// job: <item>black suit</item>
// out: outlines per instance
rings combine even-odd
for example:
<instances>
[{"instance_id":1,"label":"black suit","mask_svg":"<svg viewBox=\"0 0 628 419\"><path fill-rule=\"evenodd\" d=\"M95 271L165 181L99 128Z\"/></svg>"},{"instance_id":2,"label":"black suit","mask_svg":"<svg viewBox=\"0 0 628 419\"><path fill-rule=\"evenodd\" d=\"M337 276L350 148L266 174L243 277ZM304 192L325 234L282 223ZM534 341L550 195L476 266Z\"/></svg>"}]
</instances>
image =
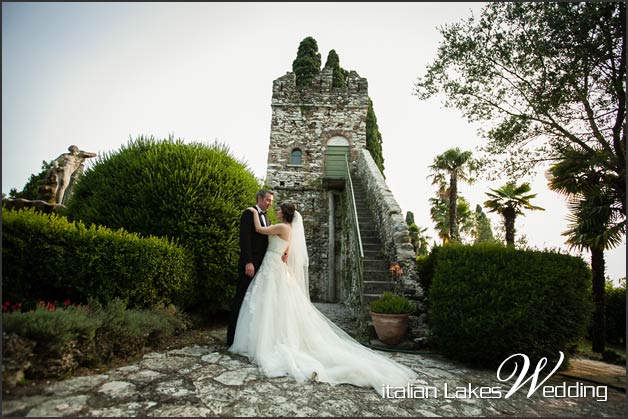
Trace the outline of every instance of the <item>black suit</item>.
<instances>
[{"instance_id":1,"label":"black suit","mask_svg":"<svg viewBox=\"0 0 628 419\"><path fill-rule=\"evenodd\" d=\"M260 234L256 232L253 218L254 214L248 209L242 213L240 224L240 257L238 263L238 271L239 279L236 292L232 304L227 334L227 345L231 347L234 337L239 313L244 297L252 279L245 274L245 265L249 263L253 264L256 274L260 267L268 246L268 236ZM261 217L267 217L264 215L260 215L260 223L264 225ZM267 218L265 218L266 225L270 225Z\"/></svg>"}]
</instances>

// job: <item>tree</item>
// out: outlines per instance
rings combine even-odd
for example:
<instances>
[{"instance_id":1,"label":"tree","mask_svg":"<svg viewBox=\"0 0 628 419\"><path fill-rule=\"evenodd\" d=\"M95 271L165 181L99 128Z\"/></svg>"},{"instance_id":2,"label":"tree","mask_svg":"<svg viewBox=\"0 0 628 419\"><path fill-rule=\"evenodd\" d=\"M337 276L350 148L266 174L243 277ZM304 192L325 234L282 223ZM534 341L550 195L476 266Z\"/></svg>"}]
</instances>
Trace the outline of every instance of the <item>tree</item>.
<instances>
[{"instance_id":1,"label":"tree","mask_svg":"<svg viewBox=\"0 0 628 419\"><path fill-rule=\"evenodd\" d=\"M325 68L332 68L332 87L342 88L346 88L346 71L340 67L339 61L339 57L336 52L333 48L329 53L325 64Z\"/></svg>"},{"instance_id":2,"label":"tree","mask_svg":"<svg viewBox=\"0 0 628 419\"><path fill-rule=\"evenodd\" d=\"M592 333L592 350L600 353L604 351L606 338L605 299L605 268L604 251L620 244L625 234L625 218L611 188L602 178L607 175L602 165L596 164L597 155L589 155L585 150L573 148L565 151L565 159L551 166L547 173L549 188L567 196L570 213L568 218L569 222L568 229L562 234L568 237L567 243L573 248L588 249L591 253L592 283L592 291L595 309L594 309Z\"/></svg>"},{"instance_id":3,"label":"tree","mask_svg":"<svg viewBox=\"0 0 628 419\"><path fill-rule=\"evenodd\" d=\"M474 182L470 174L475 170L475 164L470 151L462 151L458 148L450 149L435 157L433 164L428 167L432 170L433 184L439 185L440 189L445 190L447 187L449 208L449 238L453 241L459 241L459 236L457 218L458 180L470 183ZM446 175L449 179L447 185Z\"/></svg>"},{"instance_id":4,"label":"tree","mask_svg":"<svg viewBox=\"0 0 628 419\"><path fill-rule=\"evenodd\" d=\"M439 190L436 197L429 200L431 207L430 212L432 220L436 223L435 227L438 232L438 236L442 239L444 244L454 241L451 236L451 213L450 196L447 190ZM471 232L473 228L473 214L470 208L469 202L463 197L459 195L457 197L455 222L460 232L466 234ZM460 233L455 241L460 242Z\"/></svg>"},{"instance_id":5,"label":"tree","mask_svg":"<svg viewBox=\"0 0 628 419\"><path fill-rule=\"evenodd\" d=\"M422 101L438 93L444 93L446 106L459 109L471 121L482 121L487 130L481 131L488 141L484 150L495 157L493 168L513 179L531 171L543 161L561 161L566 148L579 147L590 156L596 154L607 175L599 180L606 184L625 218L626 186L626 84L626 2L494 2L486 5L478 19L472 17L458 23L445 26L439 30L443 36L436 58L416 84L416 94ZM508 155L508 159L501 158L500 154ZM500 158L505 164L496 164Z\"/></svg>"},{"instance_id":6,"label":"tree","mask_svg":"<svg viewBox=\"0 0 628 419\"><path fill-rule=\"evenodd\" d=\"M316 40L310 36L302 40L298 48L297 56L293 62L292 66L296 79L296 86L303 87L311 85L312 81L317 77L320 72L321 60L321 56L318 52L318 46Z\"/></svg>"},{"instance_id":7,"label":"tree","mask_svg":"<svg viewBox=\"0 0 628 419\"><path fill-rule=\"evenodd\" d=\"M372 101L369 97L368 108L366 118L366 147L369 151L381 173L384 175L384 160L382 148L382 137L377 124L377 119L374 110Z\"/></svg>"},{"instance_id":8,"label":"tree","mask_svg":"<svg viewBox=\"0 0 628 419\"><path fill-rule=\"evenodd\" d=\"M41 172L37 174L31 174L27 182L21 192L18 192L16 188L11 188L9 193L9 197L13 199L17 198L21 198L31 200L36 200L39 195L39 187L45 183L45 177L49 170L52 166L52 164L42 160Z\"/></svg>"},{"instance_id":9,"label":"tree","mask_svg":"<svg viewBox=\"0 0 628 419\"><path fill-rule=\"evenodd\" d=\"M474 237L474 244L486 242L494 242L495 240L492 230L490 221L487 216L483 211L481 206L478 203L475 210L474 229L472 234Z\"/></svg>"},{"instance_id":10,"label":"tree","mask_svg":"<svg viewBox=\"0 0 628 419\"><path fill-rule=\"evenodd\" d=\"M412 211L408 211L406 214L406 216L405 220L407 225L411 225L416 223L415 222L414 215Z\"/></svg>"},{"instance_id":11,"label":"tree","mask_svg":"<svg viewBox=\"0 0 628 419\"><path fill-rule=\"evenodd\" d=\"M413 212L408 210L405 221L408 226L408 228L411 242L417 255L427 255L429 252L429 241L430 237L426 233L428 228L422 228L416 225Z\"/></svg>"},{"instance_id":12,"label":"tree","mask_svg":"<svg viewBox=\"0 0 628 419\"><path fill-rule=\"evenodd\" d=\"M488 208L490 212L495 212L501 215L504 221L504 227L506 231L506 242L508 246L515 246L515 222L517 215L524 215L522 209L535 210L544 210L544 208L532 205L529 201L538 194L532 194L526 195L531 189L529 183L524 183L518 187L514 182L508 182L507 184L498 189L490 189L494 193L487 192L486 194L493 199L484 202L484 206Z\"/></svg>"}]
</instances>

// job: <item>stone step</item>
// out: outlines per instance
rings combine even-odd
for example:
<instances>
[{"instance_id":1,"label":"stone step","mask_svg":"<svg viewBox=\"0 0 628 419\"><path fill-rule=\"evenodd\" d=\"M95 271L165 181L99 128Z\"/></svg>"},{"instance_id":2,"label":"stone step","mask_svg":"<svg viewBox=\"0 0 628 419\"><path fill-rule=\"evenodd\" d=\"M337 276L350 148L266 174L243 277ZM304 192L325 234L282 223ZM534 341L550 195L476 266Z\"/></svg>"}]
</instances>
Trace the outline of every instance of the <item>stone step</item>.
<instances>
[{"instance_id":1,"label":"stone step","mask_svg":"<svg viewBox=\"0 0 628 419\"><path fill-rule=\"evenodd\" d=\"M377 232L373 230L371 231L365 232L361 231L360 234L360 235L363 240L366 239L378 239L379 241L379 236Z\"/></svg>"},{"instance_id":2,"label":"stone step","mask_svg":"<svg viewBox=\"0 0 628 419\"><path fill-rule=\"evenodd\" d=\"M379 251L383 249L382 245L378 242L366 241L362 240L363 249L365 252L368 251Z\"/></svg>"},{"instance_id":3,"label":"stone step","mask_svg":"<svg viewBox=\"0 0 628 419\"><path fill-rule=\"evenodd\" d=\"M379 259L366 259L366 257L363 261L363 269L366 271L373 271L388 270L388 265L387 261L383 258Z\"/></svg>"},{"instance_id":4,"label":"stone step","mask_svg":"<svg viewBox=\"0 0 628 419\"><path fill-rule=\"evenodd\" d=\"M364 287L364 294L377 294L381 295L385 291L390 291L394 289L394 284L390 281L363 281Z\"/></svg>"},{"instance_id":5,"label":"stone step","mask_svg":"<svg viewBox=\"0 0 628 419\"><path fill-rule=\"evenodd\" d=\"M364 249L364 242L363 244L363 248L364 258L367 259L375 259L386 260L386 256L382 253L381 248L376 249L374 250L370 250Z\"/></svg>"},{"instance_id":6,"label":"stone step","mask_svg":"<svg viewBox=\"0 0 628 419\"><path fill-rule=\"evenodd\" d=\"M382 270L366 270L366 268L363 272L364 277L364 281L381 281L385 282L387 281L391 281L391 275L388 269Z\"/></svg>"}]
</instances>

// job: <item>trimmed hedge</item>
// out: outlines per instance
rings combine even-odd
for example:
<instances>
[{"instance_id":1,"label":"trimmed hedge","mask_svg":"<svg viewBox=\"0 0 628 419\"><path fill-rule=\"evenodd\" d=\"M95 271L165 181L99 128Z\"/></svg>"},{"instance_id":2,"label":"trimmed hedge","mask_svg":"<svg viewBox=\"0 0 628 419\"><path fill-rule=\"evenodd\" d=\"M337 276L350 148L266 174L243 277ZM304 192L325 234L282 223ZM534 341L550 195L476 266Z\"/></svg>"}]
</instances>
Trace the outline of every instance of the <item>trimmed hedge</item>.
<instances>
[{"instance_id":1,"label":"trimmed hedge","mask_svg":"<svg viewBox=\"0 0 628 419\"><path fill-rule=\"evenodd\" d=\"M187 144L173 138L159 140L152 137L138 137L117 151L100 156L80 178L68 203L67 214L71 220L80 220L86 224L104 225L113 229L121 228L145 236L169 237L185 245L194 254L195 276L194 293L186 303L185 309L199 309L210 314L221 309L229 309L238 279L237 270L239 255L239 222L243 210L255 204L255 195L260 185L246 165L235 159L230 153L227 145L194 143Z\"/></svg>"},{"instance_id":2,"label":"trimmed hedge","mask_svg":"<svg viewBox=\"0 0 628 419\"><path fill-rule=\"evenodd\" d=\"M429 293L431 330L437 348L451 358L483 366L495 367L512 354L523 353L530 357L533 366L541 357L547 357L549 362L557 362L560 350L568 357L576 342L585 335L592 309L590 292L591 274L587 264L580 258L558 253L514 249L498 245L478 245L474 246L448 245L438 249L434 263L433 283Z\"/></svg>"},{"instance_id":3,"label":"trimmed hedge","mask_svg":"<svg viewBox=\"0 0 628 419\"><path fill-rule=\"evenodd\" d=\"M86 228L81 222L72 223L62 216L37 213L33 209L13 210L3 209L2 216L3 300L25 302L48 300L85 302L90 296L102 302L108 302L118 297L131 307L141 307L161 303L181 304L188 298L194 279L193 257L190 252L167 239L154 237L143 238L123 230L113 231L103 226Z\"/></svg>"}]
</instances>

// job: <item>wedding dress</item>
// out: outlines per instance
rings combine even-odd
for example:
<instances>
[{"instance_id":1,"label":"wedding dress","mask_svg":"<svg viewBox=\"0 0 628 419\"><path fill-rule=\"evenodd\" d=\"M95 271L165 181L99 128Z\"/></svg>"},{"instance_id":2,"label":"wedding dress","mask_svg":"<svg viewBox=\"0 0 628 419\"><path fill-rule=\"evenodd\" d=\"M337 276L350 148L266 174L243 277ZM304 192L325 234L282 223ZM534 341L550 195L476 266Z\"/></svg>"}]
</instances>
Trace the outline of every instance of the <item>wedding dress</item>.
<instances>
[{"instance_id":1,"label":"wedding dress","mask_svg":"<svg viewBox=\"0 0 628 419\"><path fill-rule=\"evenodd\" d=\"M290 375L300 383L310 379L333 385L347 383L359 386L371 386L382 396L384 384L393 387L405 387L417 377L410 368L399 364L361 345L319 312L309 299L307 276L307 256L301 216L297 211L293 221L288 264L282 262L281 257L289 243L277 236L269 236L268 248L261 266L248 289L239 313L234 341L229 351L243 355L254 361L266 376L274 377Z\"/></svg>"}]
</instances>

